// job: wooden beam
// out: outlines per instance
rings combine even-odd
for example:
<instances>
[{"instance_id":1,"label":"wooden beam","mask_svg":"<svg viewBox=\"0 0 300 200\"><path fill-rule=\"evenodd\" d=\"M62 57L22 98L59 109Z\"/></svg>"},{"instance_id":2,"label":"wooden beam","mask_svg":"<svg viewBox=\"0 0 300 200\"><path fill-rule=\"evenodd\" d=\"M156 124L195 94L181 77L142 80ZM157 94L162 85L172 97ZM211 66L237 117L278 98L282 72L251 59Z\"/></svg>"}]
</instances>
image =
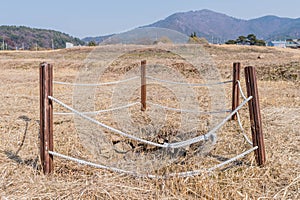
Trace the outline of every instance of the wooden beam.
<instances>
[{"instance_id":1,"label":"wooden beam","mask_svg":"<svg viewBox=\"0 0 300 200\"><path fill-rule=\"evenodd\" d=\"M141 111L145 111L146 109L146 60L142 60L144 61L141 61Z\"/></svg>"},{"instance_id":2,"label":"wooden beam","mask_svg":"<svg viewBox=\"0 0 300 200\"><path fill-rule=\"evenodd\" d=\"M261 166L265 164L266 160L264 141L263 133L262 129L262 125L260 109L258 91L256 75L256 71L254 67L250 66L245 68L245 76L247 89L247 93L248 97L252 96L253 98L248 102L250 115L251 130L252 136L253 146L258 146L258 148L255 152L256 160L258 165Z\"/></svg>"},{"instance_id":3,"label":"wooden beam","mask_svg":"<svg viewBox=\"0 0 300 200\"><path fill-rule=\"evenodd\" d=\"M53 95L53 70L52 65L43 62L40 66L40 155L41 159L42 167L44 174L50 174L53 170L53 156L48 153L49 150L53 152L53 106L52 101L47 97Z\"/></svg>"},{"instance_id":4,"label":"wooden beam","mask_svg":"<svg viewBox=\"0 0 300 200\"><path fill-rule=\"evenodd\" d=\"M240 80L240 63L236 62L238 63L233 63L233 74L232 91L232 111L236 109L238 107L239 103L240 90L239 90L238 86L238 82L236 82ZM231 119L234 120L238 119L237 118L237 114L234 114Z\"/></svg>"}]
</instances>

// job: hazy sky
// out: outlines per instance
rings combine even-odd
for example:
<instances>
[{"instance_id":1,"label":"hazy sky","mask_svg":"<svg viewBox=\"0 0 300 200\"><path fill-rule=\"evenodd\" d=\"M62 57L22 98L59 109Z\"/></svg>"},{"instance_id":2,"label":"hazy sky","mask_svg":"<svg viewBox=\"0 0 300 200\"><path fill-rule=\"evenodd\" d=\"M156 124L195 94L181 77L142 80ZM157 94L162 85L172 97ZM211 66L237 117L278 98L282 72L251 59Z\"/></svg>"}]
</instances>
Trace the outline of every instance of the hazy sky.
<instances>
[{"instance_id":1,"label":"hazy sky","mask_svg":"<svg viewBox=\"0 0 300 200\"><path fill-rule=\"evenodd\" d=\"M250 19L266 15L275 15L283 17L297 18L300 17L300 0L203 0L117 0L109 0L105 1L97 0L77 0L50 0L46 1L40 0L16 0L14 1L7 1L1 2L0 9L0 25L23 25L32 27L58 30L80 38L88 36L96 36L122 32L140 26L149 24L166 17L176 12L182 12L194 10L208 9L242 19Z\"/></svg>"}]
</instances>

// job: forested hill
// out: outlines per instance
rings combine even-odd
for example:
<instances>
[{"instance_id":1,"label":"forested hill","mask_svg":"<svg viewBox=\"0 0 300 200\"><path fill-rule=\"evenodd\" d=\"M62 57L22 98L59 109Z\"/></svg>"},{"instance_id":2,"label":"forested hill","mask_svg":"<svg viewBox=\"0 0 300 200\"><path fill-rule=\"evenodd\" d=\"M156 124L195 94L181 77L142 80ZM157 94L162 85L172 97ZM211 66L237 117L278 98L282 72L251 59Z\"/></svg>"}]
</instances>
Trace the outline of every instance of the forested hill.
<instances>
[{"instance_id":1,"label":"forested hill","mask_svg":"<svg viewBox=\"0 0 300 200\"><path fill-rule=\"evenodd\" d=\"M85 43L78 38L73 37L67 34L58 31L32 28L23 26L0 26L0 49L21 49L30 50L37 49L49 49L53 47L56 49L61 48L65 48L66 42L74 43L72 44L77 45L84 45Z\"/></svg>"},{"instance_id":2,"label":"forested hill","mask_svg":"<svg viewBox=\"0 0 300 200\"><path fill-rule=\"evenodd\" d=\"M162 20L146 26L147 27L157 27L171 29L189 35L195 32L198 36L203 37L210 41L214 38L223 41L236 38L242 35L255 34L259 38L261 38L267 41L274 40L282 40L292 38L299 38L300 28L300 18L294 19L268 15L259 18L247 20L238 19L224 14L215 12L210 10L205 9L203 10L193 11L176 13Z\"/></svg>"}]
</instances>

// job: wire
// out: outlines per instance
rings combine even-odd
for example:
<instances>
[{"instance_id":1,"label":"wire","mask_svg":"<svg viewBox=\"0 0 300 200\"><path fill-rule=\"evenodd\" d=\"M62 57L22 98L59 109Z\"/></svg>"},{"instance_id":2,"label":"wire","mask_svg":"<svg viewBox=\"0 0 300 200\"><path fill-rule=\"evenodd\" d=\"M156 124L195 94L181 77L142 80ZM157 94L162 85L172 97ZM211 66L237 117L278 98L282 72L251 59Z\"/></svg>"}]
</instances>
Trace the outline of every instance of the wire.
<instances>
[{"instance_id":1,"label":"wire","mask_svg":"<svg viewBox=\"0 0 300 200\"><path fill-rule=\"evenodd\" d=\"M230 83L233 81L231 80L222 82L210 83L205 84L195 83L189 83L181 82L169 81L160 79L150 76L146 76L146 78L151 79L156 81L170 84L181 85L197 86L209 86L220 85Z\"/></svg>"},{"instance_id":2,"label":"wire","mask_svg":"<svg viewBox=\"0 0 300 200\"><path fill-rule=\"evenodd\" d=\"M66 85L79 86L86 86L86 87L90 86L94 87L95 86L101 86L110 85L122 83L128 82L139 78L137 75L136 77L134 77L118 81L109 82L103 83L90 84L86 83L75 83L65 82L53 81L54 84Z\"/></svg>"}]
</instances>

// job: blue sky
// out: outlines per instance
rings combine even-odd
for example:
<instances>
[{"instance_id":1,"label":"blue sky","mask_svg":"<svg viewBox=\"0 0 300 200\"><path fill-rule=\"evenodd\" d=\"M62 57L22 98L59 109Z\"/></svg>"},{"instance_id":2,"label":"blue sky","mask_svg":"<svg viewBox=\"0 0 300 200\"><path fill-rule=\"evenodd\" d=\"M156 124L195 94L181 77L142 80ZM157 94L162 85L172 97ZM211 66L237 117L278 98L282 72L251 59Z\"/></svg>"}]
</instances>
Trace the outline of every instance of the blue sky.
<instances>
[{"instance_id":1,"label":"blue sky","mask_svg":"<svg viewBox=\"0 0 300 200\"><path fill-rule=\"evenodd\" d=\"M149 0L145 1L141 0L107 0L103 1L99 0L77 0L50 0L46 1L36 0L19 0L17 1L7 1L1 2L0 11L0 25L23 25L32 27L58 30L80 38L88 36L96 36L126 31L139 26L146 25L165 18L173 13L194 10L208 9L242 19L250 19L267 15L275 15L283 17L300 18L300 1L298 0L241 0Z\"/></svg>"}]
</instances>

